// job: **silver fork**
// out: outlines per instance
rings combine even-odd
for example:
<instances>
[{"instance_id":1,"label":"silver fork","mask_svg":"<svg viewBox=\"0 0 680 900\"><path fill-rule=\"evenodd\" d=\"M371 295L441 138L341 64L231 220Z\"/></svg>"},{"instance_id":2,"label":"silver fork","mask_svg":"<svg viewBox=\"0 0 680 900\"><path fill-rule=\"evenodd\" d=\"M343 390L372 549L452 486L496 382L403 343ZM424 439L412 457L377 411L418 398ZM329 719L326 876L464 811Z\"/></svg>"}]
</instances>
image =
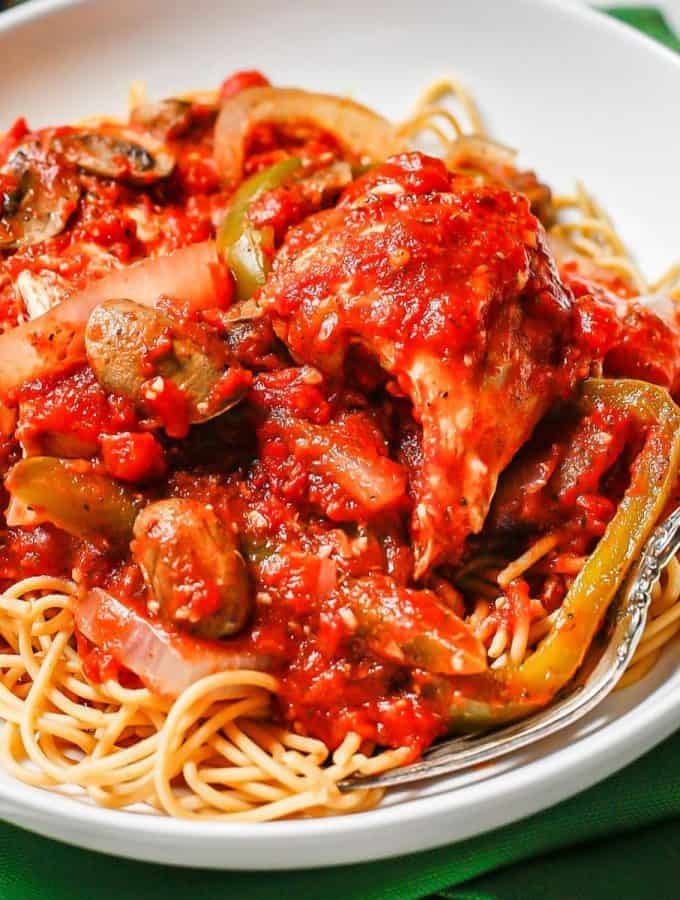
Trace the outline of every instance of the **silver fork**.
<instances>
[{"instance_id":1,"label":"silver fork","mask_svg":"<svg viewBox=\"0 0 680 900\"><path fill-rule=\"evenodd\" d=\"M419 762L375 776L351 778L339 784L343 791L371 787L392 787L458 771L502 757L565 729L587 714L611 692L623 674L636 649L645 626L653 588L658 581L662 570L680 549L680 509L673 512L663 524L657 527L648 540L632 573L621 591L609 619L610 625L607 643L596 665L582 683L563 692L558 700L545 709L519 722L492 732L476 732L436 744L424 753Z\"/></svg>"}]
</instances>

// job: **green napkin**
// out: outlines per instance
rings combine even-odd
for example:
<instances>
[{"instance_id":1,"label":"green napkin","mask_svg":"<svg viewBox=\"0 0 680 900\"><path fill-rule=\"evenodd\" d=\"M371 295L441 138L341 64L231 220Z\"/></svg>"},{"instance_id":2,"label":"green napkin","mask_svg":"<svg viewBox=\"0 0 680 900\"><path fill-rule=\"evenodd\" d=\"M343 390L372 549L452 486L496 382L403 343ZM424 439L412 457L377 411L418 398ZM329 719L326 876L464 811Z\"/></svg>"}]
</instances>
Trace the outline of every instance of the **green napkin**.
<instances>
[{"instance_id":1,"label":"green napkin","mask_svg":"<svg viewBox=\"0 0 680 900\"><path fill-rule=\"evenodd\" d=\"M680 38L672 31L662 13L657 9L650 7L627 7L610 7L605 10L612 16L636 28L676 51L680 53Z\"/></svg>"},{"instance_id":2,"label":"green napkin","mask_svg":"<svg viewBox=\"0 0 680 900\"><path fill-rule=\"evenodd\" d=\"M340 898L350 900L418 900L429 895L457 900L530 900L535 897L557 900L654 897L668 898L680 895L677 883L680 872L680 732L640 760L591 789L544 812L482 836L444 848L378 863L285 873L276 872L244 873L175 869L121 860L57 843L0 822L0 900L229 900L235 898L252 900ZM637 27L680 52L680 43L658 11L646 7L609 9L610 14Z\"/></svg>"}]
</instances>

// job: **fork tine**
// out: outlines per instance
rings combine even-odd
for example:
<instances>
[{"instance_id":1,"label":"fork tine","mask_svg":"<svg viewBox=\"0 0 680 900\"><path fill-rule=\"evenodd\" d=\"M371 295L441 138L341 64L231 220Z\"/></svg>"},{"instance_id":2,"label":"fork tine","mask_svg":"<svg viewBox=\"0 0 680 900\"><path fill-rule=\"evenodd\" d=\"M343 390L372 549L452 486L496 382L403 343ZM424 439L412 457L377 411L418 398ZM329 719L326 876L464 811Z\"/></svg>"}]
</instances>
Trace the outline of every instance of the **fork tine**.
<instances>
[{"instance_id":1,"label":"fork tine","mask_svg":"<svg viewBox=\"0 0 680 900\"><path fill-rule=\"evenodd\" d=\"M662 569L680 549L680 508L652 533L621 594L610 638L598 662L584 683L574 686L555 703L527 719L489 733L476 733L451 739L434 746L419 762L375 776L353 778L340 783L342 790L397 786L463 770L484 762L492 761L552 735L574 723L598 705L613 689L632 658L644 628L653 587L657 583Z\"/></svg>"},{"instance_id":2,"label":"fork tine","mask_svg":"<svg viewBox=\"0 0 680 900\"><path fill-rule=\"evenodd\" d=\"M442 741L438 742L434 744L423 752L423 759L435 759L449 754L452 750L463 749L483 735L483 731L475 731Z\"/></svg>"}]
</instances>

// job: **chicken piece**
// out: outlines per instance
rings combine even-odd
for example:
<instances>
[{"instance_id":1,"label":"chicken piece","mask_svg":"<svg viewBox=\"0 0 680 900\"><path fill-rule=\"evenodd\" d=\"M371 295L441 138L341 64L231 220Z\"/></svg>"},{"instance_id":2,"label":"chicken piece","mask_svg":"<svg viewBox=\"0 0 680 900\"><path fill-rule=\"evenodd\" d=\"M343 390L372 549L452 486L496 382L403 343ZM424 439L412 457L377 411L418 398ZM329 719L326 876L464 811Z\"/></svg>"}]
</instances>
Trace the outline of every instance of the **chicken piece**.
<instances>
[{"instance_id":1,"label":"chicken piece","mask_svg":"<svg viewBox=\"0 0 680 900\"><path fill-rule=\"evenodd\" d=\"M568 393L584 366L577 350L569 347L574 314L570 293L560 284L541 227L524 198L495 185L480 185L464 175L450 173L440 161L416 152L393 157L350 185L336 208L312 216L288 235L258 300L295 359L336 375L343 373L349 347L358 343L375 357L391 377L394 389L408 395L422 430L422 470L412 482L415 498L411 527L416 556L415 575L418 579L439 561L459 559L466 536L481 529L500 473L529 435L554 397Z\"/></svg>"},{"instance_id":2,"label":"chicken piece","mask_svg":"<svg viewBox=\"0 0 680 900\"><path fill-rule=\"evenodd\" d=\"M532 211L547 229L555 223L556 213L550 188L539 180L532 170L522 170L517 167L517 152L480 135L473 134L459 137L452 146L446 158L446 163L450 169L468 173L476 178L489 179L513 191L523 194L529 202Z\"/></svg>"},{"instance_id":3,"label":"chicken piece","mask_svg":"<svg viewBox=\"0 0 680 900\"><path fill-rule=\"evenodd\" d=\"M578 341L583 348L588 345L593 356L601 362L603 374L608 377L631 378L647 381L667 388L675 400L680 399L680 322L677 306L670 297L660 294L637 296L614 275L590 260L571 258L563 262L560 267L561 278L573 293L580 320Z\"/></svg>"}]
</instances>

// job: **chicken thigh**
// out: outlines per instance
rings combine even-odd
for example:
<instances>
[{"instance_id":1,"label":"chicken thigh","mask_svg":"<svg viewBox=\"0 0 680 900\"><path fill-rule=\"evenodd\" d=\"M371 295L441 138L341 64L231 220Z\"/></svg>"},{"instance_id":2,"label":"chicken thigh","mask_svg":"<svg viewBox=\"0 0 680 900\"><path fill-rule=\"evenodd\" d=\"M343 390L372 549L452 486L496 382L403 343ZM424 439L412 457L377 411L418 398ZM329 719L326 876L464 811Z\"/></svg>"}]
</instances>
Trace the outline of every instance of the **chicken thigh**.
<instances>
[{"instance_id":1,"label":"chicken thigh","mask_svg":"<svg viewBox=\"0 0 680 900\"><path fill-rule=\"evenodd\" d=\"M571 295L559 280L540 225L524 196L448 171L441 161L413 152L391 158L351 184L335 208L312 216L289 232L258 300L295 359L334 375L342 375L351 346L357 344L376 358L388 375L388 390L408 397L422 433L420 470L411 481L414 498L411 527L416 557L415 578L422 577L434 564L459 559L466 536L481 530L499 476L555 397L568 393L588 362L580 359L571 340L576 318Z\"/></svg>"}]
</instances>

